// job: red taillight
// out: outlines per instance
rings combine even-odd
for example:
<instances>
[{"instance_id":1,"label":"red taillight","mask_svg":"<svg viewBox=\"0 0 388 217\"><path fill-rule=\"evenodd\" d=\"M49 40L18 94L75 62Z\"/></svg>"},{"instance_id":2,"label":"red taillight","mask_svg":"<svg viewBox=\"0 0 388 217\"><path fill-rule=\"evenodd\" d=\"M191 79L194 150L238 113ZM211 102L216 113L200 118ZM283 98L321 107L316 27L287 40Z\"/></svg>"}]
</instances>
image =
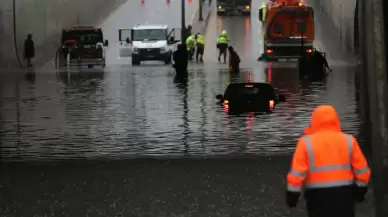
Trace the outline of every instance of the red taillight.
<instances>
[{"instance_id":1,"label":"red taillight","mask_svg":"<svg viewBox=\"0 0 388 217\"><path fill-rule=\"evenodd\" d=\"M267 48L266 53L269 54L273 53L273 50L269 49L268 50Z\"/></svg>"},{"instance_id":2,"label":"red taillight","mask_svg":"<svg viewBox=\"0 0 388 217\"><path fill-rule=\"evenodd\" d=\"M227 112L229 111L229 105L228 104L224 104L224 111Z\"/></svg>"},{"instance_id":3,"label":"red taillight","mask_svg":"<svg viewBox=\"0 0 388 217\"><path fill-rule=\"evenodd\" d=\"M313 50L311 49L307 49L306 52L308 53L312 53Z\"/></svg>"},{"instance_id":4,"label":"red taillight","mask_svg":"<svg viewBox=\"0 0 388 217\"><path fill-rule=\"evenodd\" d=\"M274 109L275 105L275 101L273 100L269 100L269 109L272 110Z\"/></svg>"}]
</instances>

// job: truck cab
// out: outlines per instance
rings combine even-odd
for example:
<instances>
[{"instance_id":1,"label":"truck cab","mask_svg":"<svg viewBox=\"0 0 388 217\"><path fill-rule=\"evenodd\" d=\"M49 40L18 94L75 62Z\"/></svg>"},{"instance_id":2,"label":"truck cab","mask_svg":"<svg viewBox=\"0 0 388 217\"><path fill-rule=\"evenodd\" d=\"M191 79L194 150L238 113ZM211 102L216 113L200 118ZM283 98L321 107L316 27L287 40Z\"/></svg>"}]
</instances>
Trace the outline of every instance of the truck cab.
<instances>
[{"instance_id":1,"label":"truck cab","mask_svg":"<svg viewBox=\"0 0 388 217\"><path fill-rule=\"evenodd\" d=\"M266 7L259 9L259 20L263 23L264 37L264 51L267 60L298 59L300 56L309 55L313 52L313 43L315 38L314 15L313 8L304 4L304 3L297 0L279 0L277 1L269 2Z\"/></svg>"},{"instance_id":2,"label":"truck cab","mask_svg":"<svg viewBox=\"0 0 388 217\"><path fill-rule=\"evenodd\" d=\"M128 51L128 56L132 57L132 65L139 65L143 61L161 61L167 64L171 64L172 54L177 48L178 43L182 40L181 37L181 30L177 28L170 29L167 25L137 25L130 29L119 29L120 55L121 57L123 52Z\"/></svg>"}]
</instances>

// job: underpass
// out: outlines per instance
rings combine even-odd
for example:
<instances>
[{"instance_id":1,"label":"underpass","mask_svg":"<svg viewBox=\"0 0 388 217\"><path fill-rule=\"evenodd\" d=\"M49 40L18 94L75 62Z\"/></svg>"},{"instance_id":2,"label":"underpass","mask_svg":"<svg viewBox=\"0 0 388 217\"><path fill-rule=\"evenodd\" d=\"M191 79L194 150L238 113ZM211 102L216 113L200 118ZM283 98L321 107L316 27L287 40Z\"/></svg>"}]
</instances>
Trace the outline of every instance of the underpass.
<instances>
[{"instance_id":1,"label":"underpass","mask_svg":"<svg viewBox=\"0 0 388 217\"><path fill-rule=\"evenodd\" d=\"M190 75L188 84L174 83L174 73L172 67L157 63L149 63L136 67L129 66L130 58L118 58L118 28L130 28L139 22L158 23L179 27L179 4L173 1L169 7L163 2L149 4L127 3L111 14L102 26L110 42L108 50L108 66L101 75L100 70L87 70L74 73L55 73L50 62L40 69L35 78L7 73L0 76L2 90L1 111L2 157L4 161L70 160L65 162L37 164L3 164L3 188L9 197L0 197L1 203L6 205L7 209L2 210L2 216L22 216L34 212L40 216L65 212L70 216L85 216L86 212L98 216L109 216L121 214L143 216L145 212L155 216L212 216L220 213L226 215L285 216L288 210L278 205L283 203L283 180L295 142L309 122L309 115L316 105L324 103L334 104L340 114L344 131L358 135L360 127L355 96L354 68L337 51L326 45L332 42L323 35L325 29L317 24L317 45L329 54L329 61L335 71L323 82L302 82L298 80L295 68L281 64L266 64L255 61L261 52L260 36L261 32L256 10L251 17L217 17L213 11L206 33L205 64L190 63ZM287 96L287 101L272 116L252 117L229 117L215 103L215 94L223 92L228 83L237 81L268 81ZM226 70L226 65L218 63L215 39L224 28L228 32L232 42L242 60L240 76L232 77ZM142 161L127 160L133 158L179 158L175 161L154 160ZM206 160L198 161L191 158L219 158L224 156L241 158L237 160ZM37 209L18 209L12 201L22 204L35 204ZM362 205L359 213L370 216L370 207ZM299 207L294 216L303 216L303 206ZM51 210L44 209L39 200L45 200ZM257 8L261 1L254 1L253 8ZM170 14L175 16L161 16L157 14ZM20 183L16 189L11 183ZM249 156L252 160L239 160ZM75 211L75 206L83 206Z\"/></svg>"}]
</instances>

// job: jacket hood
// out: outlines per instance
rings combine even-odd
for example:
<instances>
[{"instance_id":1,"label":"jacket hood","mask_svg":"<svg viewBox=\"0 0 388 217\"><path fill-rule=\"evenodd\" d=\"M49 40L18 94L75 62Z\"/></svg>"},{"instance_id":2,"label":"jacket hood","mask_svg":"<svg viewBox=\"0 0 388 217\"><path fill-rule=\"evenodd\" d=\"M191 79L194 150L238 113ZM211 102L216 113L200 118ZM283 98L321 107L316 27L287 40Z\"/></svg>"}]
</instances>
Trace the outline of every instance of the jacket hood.
<instances>
[{"instance_id":1,"label":"jacket hood","mask_svg":"<svg viewBox=\"0 0 388 217\"><path fill-rule=\"evenodd\" d=\"M323 106L319 106L313 111L311 121L310 127L304 129L304 133L307 134L312 134L319 131L324 130L337 131L341 132L340 121L338 115L336 111L333 106L327 105L321 105Z\"/></svg>"}]
</instances>

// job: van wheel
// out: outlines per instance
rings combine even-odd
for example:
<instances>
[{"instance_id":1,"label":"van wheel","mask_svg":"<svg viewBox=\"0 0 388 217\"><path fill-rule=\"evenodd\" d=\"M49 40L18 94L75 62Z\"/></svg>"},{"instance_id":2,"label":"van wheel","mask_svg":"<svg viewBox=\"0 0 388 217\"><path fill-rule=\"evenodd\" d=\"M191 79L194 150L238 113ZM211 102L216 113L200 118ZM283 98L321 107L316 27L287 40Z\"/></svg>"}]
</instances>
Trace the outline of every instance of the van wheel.
<instances>
[{"instance_id":1,"label":"van wheel","mask_svg":"<svg viewBox=\"0 0 388 217\"><path fill-rule=\"evenodd\" d=\"M132 65L140 65L140 60L133 58L132 59Z\"/></svg>"}]
</instances>

